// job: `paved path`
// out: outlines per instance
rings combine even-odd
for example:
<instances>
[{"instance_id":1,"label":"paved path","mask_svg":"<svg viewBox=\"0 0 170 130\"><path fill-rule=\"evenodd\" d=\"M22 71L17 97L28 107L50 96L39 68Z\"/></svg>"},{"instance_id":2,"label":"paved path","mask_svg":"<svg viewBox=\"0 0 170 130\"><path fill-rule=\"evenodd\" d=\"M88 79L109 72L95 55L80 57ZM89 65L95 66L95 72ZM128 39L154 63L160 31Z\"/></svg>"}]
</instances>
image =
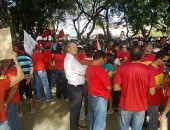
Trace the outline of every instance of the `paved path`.
<instances>
[{"instance_id":1,"label":"paved path","mask_svg":"<svg viewBox=\"0 0 170 130\"><path fill-rule=\"evenodd\" d=\"M24 108L25 112L23 117L20 118L20 130L69 130L69 101L62 99L59 100L57 99L54 100L49 102L42 101L44 100L38 101L40 102L35 101L35 109L36 109L35 113L31 114L30 113L28 109L29 108L29 104L27 103L24 104ZM119 126L118 122L119 114L118 112L115 112L111 115L107 115L107 126L105 130L119 130ZM87 121L82 121L80 122L82 125L86 124L87 126ZM145 130L144 128L143 130Z\"/></svg>"},{"instance_id":2,"label":"paved path","mask_svg":"<svg viewBox=\"0 0 170 130\"><path fill-rule=\"evenodd\" d=\"M31 114L30 113L28 109L29 108L29 104L27 103L23 104L25 105L24 108L25 109L24 116L20 118L20 126L21 130L69 130L69 103L67 100L61 99L62 100L55 99L55 100L48 102L43 101L43 100L39 102L35 101L35 109L36 109L35 113ZM118 112L115 113L111 115L108 115L107 120L107 126L106 130L118 130ZM87 122L85 121L83 122L80 123L82 124L86 124Z\"/></svg>"}]
</instances>

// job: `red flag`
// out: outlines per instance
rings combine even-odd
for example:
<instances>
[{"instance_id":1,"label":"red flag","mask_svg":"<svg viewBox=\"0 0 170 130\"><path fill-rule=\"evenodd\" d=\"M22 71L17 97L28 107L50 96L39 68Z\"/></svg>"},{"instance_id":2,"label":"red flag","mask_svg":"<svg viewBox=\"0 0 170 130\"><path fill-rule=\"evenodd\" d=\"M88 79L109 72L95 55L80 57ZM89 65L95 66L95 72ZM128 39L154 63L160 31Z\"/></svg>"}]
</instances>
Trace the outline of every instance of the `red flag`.
<instances>
[{"instance_id":1,"label":"red flag","mask_svg":"<svg viewBox=\"0 0 170 130\"><path fill-rule=\"evenodd\" d=\"M61 38L65 36L63 29L59 31L58 38Z\"/></svg>"},{"instance_id":2,"label":"red flag","mask_svg":"<svg viewBox=\"0 0 170 130\"><path fill-rule=\"evenodd\" d=\"M50 35L50 31L51 30L47 29L41 33L42 38L44 38Z\"/></svg>"}]
</instances>

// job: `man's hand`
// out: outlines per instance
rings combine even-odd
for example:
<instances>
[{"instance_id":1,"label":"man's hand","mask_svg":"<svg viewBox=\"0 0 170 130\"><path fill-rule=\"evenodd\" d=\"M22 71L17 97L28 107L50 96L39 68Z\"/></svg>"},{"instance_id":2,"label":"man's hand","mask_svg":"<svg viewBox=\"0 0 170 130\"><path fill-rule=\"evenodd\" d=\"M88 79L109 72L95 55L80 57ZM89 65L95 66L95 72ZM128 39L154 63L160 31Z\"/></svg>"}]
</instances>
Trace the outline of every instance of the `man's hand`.
<instances>
[{"instance_id":1,"label":"man's hand","mask_svg":"<svg viewBox=\"0 0 170 130\"><path fill-rule=\"evenodd\" d=\"M162 113L161 114L159 113L158 119L161 123L162 122L165 120L166 116L166 114Z\"/></svg>"},{"instance_id":2,"label":"man's hand","mask_svg":"<svg viewBox=\"0 0 170 130\"><path fill-rule=\"evenodd\" d=\"M28 77L26 80L26 85L30 84L31 78Z\"/></svg>"}]
</instances>

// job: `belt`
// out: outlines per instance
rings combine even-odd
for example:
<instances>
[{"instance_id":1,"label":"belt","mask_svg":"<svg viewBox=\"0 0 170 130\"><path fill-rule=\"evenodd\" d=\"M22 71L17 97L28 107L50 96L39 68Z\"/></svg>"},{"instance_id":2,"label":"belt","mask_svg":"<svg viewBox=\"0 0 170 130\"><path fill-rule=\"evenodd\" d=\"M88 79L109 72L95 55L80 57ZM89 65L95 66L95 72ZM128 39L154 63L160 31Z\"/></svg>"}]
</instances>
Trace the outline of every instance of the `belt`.
<instances>
[{"instance_id":1,"label":"belt","mask_svg":"<svg viewBox=\"0 0 170 130\"><path fill-rule=\"evenodd\" d=\"M83 87L83 85L73 85L69 84L69 86L74 87Z\"/></svg>"}]
</instances>

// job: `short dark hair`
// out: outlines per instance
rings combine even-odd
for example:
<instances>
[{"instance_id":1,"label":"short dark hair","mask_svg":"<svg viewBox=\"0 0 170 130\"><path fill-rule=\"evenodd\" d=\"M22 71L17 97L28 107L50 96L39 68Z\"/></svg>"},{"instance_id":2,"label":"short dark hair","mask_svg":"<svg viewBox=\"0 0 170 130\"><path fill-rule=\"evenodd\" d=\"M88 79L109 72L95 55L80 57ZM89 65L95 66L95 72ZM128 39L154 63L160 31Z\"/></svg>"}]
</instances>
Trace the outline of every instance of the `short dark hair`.
<instances>
[{"instance_id":1,"label":"short dark hair","mask_svg":"<svg viewBox=\"0 0 170 130\"><path fill-rule=\"evenodd\" d=\"M92 47L89 47L85 49L86 56L89 57L93 57L94 51Z\"/></svg>"},{"instance_id":2,"label":"short dark hair","mask_svg":"<svg viewBox=\"0 0 170 130\"><path fill-rule=\"evenodd\" d=\"M127 43L123 43L121 46L121 48L126 45L128 49L128 44Z\"/></svg>"},{"instance_id":3,"label":"short dark hair","mask_svg":"<svg viewBox=\"0 0 170 130\"><path fill-rule=\"evenodd\" d=\"M115 64L114 63L114 55L110 53L108 53L107 56L107 63Z\"/></svg>"},{"instance_id":4,"label":"short dark hair","mask_svg":"<svg viewBox=\"0 0 170 130\"><path fill-rule=\"evenodd\" d=\"M168 52L164 51L166 50L160 50L162 51L158 51L155 55L155 59L162 59L166 56L169 56Z\"/></svg>"},{"instance_id":5,"label":"short dark hair","mask_svg":"<svg viewBox=\"0 0 170 130\"><path fill-rule=\"evenodd\" d=\"M104 51L99 50L95 52L93 56L93 60L97 60L101 58L106 58L106 53L102 52Z\"/></svg>"},{"instance_id":6,"label":"short dark hair","mask_svg":"<svg viewBox=\"0 0 170 130\"><path fill-rule=\"evenodd\" d=\"M21 51L25 51L23 44L19 44L18 46L17 44L17 48Z\"/></svg>"},{"instance_id":7,"label":"short dark hair","mask_svg":"<svg viewBox=\"0 0 170 130\"><path fill-rule=\"evenodd\" d=\"M140 46L136 45L138 46L134 46L130 52L131 61L136 61L141 60L141 59L143 55L143 50Z\"/></svg>"}]
</instances>

